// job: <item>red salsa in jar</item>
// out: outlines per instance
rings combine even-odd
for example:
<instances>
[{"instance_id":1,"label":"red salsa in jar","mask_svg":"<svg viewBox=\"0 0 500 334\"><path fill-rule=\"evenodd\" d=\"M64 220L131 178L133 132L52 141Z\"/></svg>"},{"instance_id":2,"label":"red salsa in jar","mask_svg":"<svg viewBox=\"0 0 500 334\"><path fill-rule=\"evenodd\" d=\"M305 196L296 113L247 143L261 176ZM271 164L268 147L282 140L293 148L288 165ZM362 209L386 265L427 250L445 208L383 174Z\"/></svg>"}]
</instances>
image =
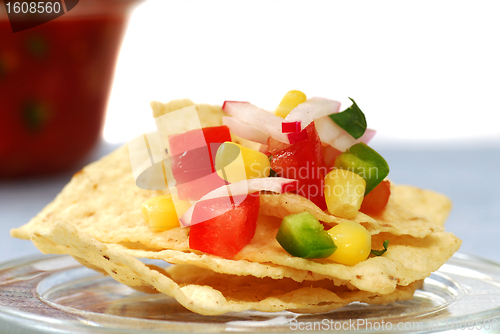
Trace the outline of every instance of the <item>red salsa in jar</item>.
<instances>
[{"instance_id":1,"label":"red salsa in jar","mask_svg":"<svg viewBox=\"0 0 500 334\"><path fill-rule=\"evenodd\" d=\"M6 17L0 17L0 177L7 177L42 174L64 170L75 166L82 161L100 139L108 97L111 86L116 60L126 22L125 4L131 5L132 1L113 2L95 1L81 1L72 11L54 20L30 29L13 33Z\"/></svg>"}]
</instances>

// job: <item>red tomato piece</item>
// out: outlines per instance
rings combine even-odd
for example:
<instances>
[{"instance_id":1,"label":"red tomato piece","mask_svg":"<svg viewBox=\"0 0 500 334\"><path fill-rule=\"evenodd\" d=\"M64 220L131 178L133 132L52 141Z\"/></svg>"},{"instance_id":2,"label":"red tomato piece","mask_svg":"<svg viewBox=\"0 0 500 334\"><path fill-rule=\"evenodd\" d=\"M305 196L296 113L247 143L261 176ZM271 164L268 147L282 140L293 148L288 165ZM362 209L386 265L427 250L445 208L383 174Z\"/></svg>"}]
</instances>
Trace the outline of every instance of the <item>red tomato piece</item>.
<instances>
[{"instance_id":1,"label":"red tomato piece","mask_svg":"<svg viewBox=\"0 0 500 334\"><path fill-rule=\"evenodd\" d=\"M232 204L227 197L211 199L203 201L197 203L193 215L193 219L202 215L206 215L206 217L214 217L199 223L191 226L189 234L189 248L226 258L232 258L248 244L255 234L260 203L260 193L254 193L252 194L233 196L233 203L239 203L238 205ZM217 212L222 213L217 216Z\"/></svg>"},{"instance_id":2,"label":"red tomato piece","mask_svg":"<svg viewBox=\"0 0 500 334\"><path fill-rule=\"evenodd\" d=\"M214 127L206 127L201 129L197 129L178 134L173 135L169 137L170 153L173 159L186 160L186 163L179 168L186 170L197 170L206 168L206 164L199 165L187 152L193 151L194 156L196 157L200 155L201 151L196 149L203 147L208 148L208 156L211 166L212 171L215 171L213 162L217 151L221 144L227 141L231 141L230 132L228 126L218 126Z\"/></svg>"},{"instance_id":3,"label":"red tomato piece","mask_svg":"<svg viewBox=\"0 0 500 334\"><path fill-rule=\"evenodd\" d=\"M219 126L215 127L208 127L201 129L196 129L180 134L169 136L170 152L172 156L172 173L179 188L179 197L182 199L189 199L196 200L205 194L221 185L220 182L198 182L196 181L214 174L216 179L220 179L215 172L214 161L217 150L221 144L227 141L231 141L229 129L227 126Z\"/></svg>"},{"instance_id":4,"label":"red tomato piece","mask_svg":"<svg viewBox=\"0 0 500 334\"><path fill-rule=\"evenodd\" d=\"M368 215L377 215L381 213L385 208L388 202L391 193L390 186L390 181L384 180L379 184L369 193L365 196L361 205L360 211Z\"/></svg>"},{"instance_id":5,"label":"red tomato piece","mask_svg":"<svg viewBox=\"0 0 500 334\"><path fill-rule=\"evenodd\" d=\"M189 182L178 184L176 186L178 193L179 198L182 199L199 200L203 196L209 192L226 184L228 184L216 173L212 173L205 176L201 177Z\"/></svg>"},{"instance_id":6,"label":"red tomato piece","mask_svg":"<svg viewBox=\"0 0 500 334\"><path fill-rule=\"evenodd\" d=\"M177 185L182 184L199 179L212 173L212 166L210 157L210 153L206 145L204 147L200 147L186 151L180 154L172 156L172 171L173 175L176 180Z\"/></svg>"},{"instance_id":7,"label":"red tomato piece","mask_svg":"<svg viewBox=\"0 0 500 334\"><path fill-rule=\"evenodd\" d=\"M334 166L335 160L339 155L343 153L343 152L329 145L322 147L323 154L325 161L326 165L330 171Z\"/></svg>"},{"instance_id":8,"label":"red tomato piece","mask_svg":"<svg viewBox=\"0 0 500 334\"><path fill-rule=\"evenodd\" d=\"M299 181L297 193L309 199L317 205L323 210L327 208L324 196L323 189L324 178L328 172L323 155L321 143L313 122L303 130L307 135L307 139L293 144L286 144L270 137L268 141L268 151L272 154L271 167L276 173L283 177L295 179Z\"/></svg>"}]
</instances>

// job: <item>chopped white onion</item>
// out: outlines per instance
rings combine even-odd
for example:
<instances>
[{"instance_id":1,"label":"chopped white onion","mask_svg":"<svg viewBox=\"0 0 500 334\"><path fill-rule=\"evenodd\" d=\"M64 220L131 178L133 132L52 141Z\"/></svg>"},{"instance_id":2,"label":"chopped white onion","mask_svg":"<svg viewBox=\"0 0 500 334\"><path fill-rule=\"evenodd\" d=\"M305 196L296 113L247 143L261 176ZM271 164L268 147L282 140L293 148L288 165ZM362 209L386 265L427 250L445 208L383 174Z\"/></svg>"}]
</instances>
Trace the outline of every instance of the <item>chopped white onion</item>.
<instances>
[{"instance_id":1,"label":"chopped white onion","mask_svg":"<svg viewBox=\"0 0 500 334\"><path fill-rule=\"evenodd\" d=\"M240 137L263 144L267 145L267 140L269 135L249 124L236 118L236 117L223 116L222 121L224 125L228 126L231 132Z\"/></svg>"},{"instance_id":2,"label":"chopped white onion","mask_svg":"<svg viewBox=\"0 0 500 334\"><path fill-rule=\"evenodd\" d=\"M368 143L374 135L375 131L371 129L366 129L365 133L359 139L355 139L327 116L339 112L340 103L336 101L322 98L314 97L300 104L289 113L285 119L280 118L272 113L257 107L247 102L226 101L223 106L223 110L235 118L224 117L223 121L231 130L235 134L246 139L266 144L269 136L282 142L288 144L292 144L305 138L300 134L311 122L315 121L315 126L321 141L343 152L353 145L360 142ZM301 124L295 127L295 132L286 133L282 133L283 122L291 126Z\"/></svg>"},{"instance_id":3,"label":"chopped white onion","mask_svg":"<svg viewBox=\"0 0 500 334\"><path fill-rule=\"evenodd\" d=\"M224 101L223 110L230 115L256 128L278 140L285 143L289 143L287 136L281 132L282 126L283 118L279 117L268 111L259 108L252 104L246 102Z\"/></svg>"},{"instance_id":4,"label":"chopped white onion","mask_svg":"<svg viewBox=\"0 0 500 334\"><path fill-rule=\"evenodd\" d=\"M196 204L202 202L202 201L216 198L243 195L259 191L269 191L277 193L281 193L295 190L298 185L298 181L293 179L289 179L278 177L269 177L267 178L258 178L246 180L243 180L239 182L223 186L213 190L202 197L192 206L188 210L180 219L181 225L182 227L186 227L203 222L201 221L192 221L194 211ZM205 217L204 221L214 217ZM225 213L219 211L218 214Z\"/></svg>"},{"instance_id":5,"label":"chopped white onion","mask_svg":"<svg viewBox=\"0 0 500 334\"><path fill-rule=\"evenodd\" d=\"M361 137L357 139L354 138L327 116L314 120L316 129L320 138L321 142L328 144L337 149L343 152L345 151L353 145L360 142L368 143L372 139L375 134L375 130L370 129L366 129L365 133Z\"/></svg>"},{"instance_id":6,"label":"chopped white onion","mask_svg":"<svg viewBox=\"0 0 500 334\"><path fill-rule=\"evenodd\" d=\"M289 113L285 118L284 122L289 123L296 122L300 122L301 126L300 130L302 130L308 126L312 122L320 118L334 113L338 113L340 107L340 103L336 101L318 97L314 97L300 104Z\"/></svg>"}]
</instances>

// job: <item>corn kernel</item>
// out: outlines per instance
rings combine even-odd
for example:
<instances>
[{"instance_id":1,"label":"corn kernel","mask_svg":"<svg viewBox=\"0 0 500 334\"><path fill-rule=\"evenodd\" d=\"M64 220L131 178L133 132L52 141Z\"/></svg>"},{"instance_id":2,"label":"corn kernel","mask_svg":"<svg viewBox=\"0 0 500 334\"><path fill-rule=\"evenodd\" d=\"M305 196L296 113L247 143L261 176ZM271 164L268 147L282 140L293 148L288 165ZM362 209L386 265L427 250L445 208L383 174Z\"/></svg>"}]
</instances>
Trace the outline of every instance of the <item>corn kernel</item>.
<instances>
[{"instance_id":1,"label":"corn kernel","mask_svg":"<svg viewBox=\"0 0 500 334\"><path fill-rule=\"evenodd\" d=\"M218 149L215 159L215 167L219 176L230 183L235 183L247 179L268 177L270 174L270 163L268 157L264 154L255 150L248 148L232 142L225 142Z\"/></svg>"},{"instance_id":2,"label":"corn kernel","mask_svg":"<svg viewBox=\"0 0 500 334\"><path fill-rule=\"evenodd\" d=\"M324 193L328 211L332 214L339 217L350 219L356 217L362 203L366 186L365 180L359 175L348 170L340 169L334 169L329 172L325 178Z\"/></svg>"},{"instance_id":3,"label":"corn kernel","mask_svg":"<svg viewBox=\"0 0 500 334\"><path fill-rule=\"evenodd\" d=\"M352 266L366 259L369 255L371 251L371 235L363 226L355 222L348 221L339 224L327 231L333 239L337 249L328 259L338 263Z\"/></svg>"},{"instance_id":4,"label":"corn kernel","mask_svg":"<svg viewBox=\"0 0 500 334\"><path fill-rule=\"evenodd\" d=\"M306 96L303 92L296 90L292 90L285 94L279 105L275 111L275 115L284 118L290 113L290 111L297 107L301 103L305 102L307 100Z\"/></svg>"},{"instance_id":5,"label":"corn kernel","mask_svg":"<svg viewBox=\"0 0 500 334\"><path fill-rule=\"evenodd\" d=\"M155 197L148 200L143 203L141 209L145 221L152 230L159 231L168 230L180 226L179 222L179 218L188 210L191 205L189 201L183 201L169 195L163 195L161 196Z\"/></svg>"}]
</instances>

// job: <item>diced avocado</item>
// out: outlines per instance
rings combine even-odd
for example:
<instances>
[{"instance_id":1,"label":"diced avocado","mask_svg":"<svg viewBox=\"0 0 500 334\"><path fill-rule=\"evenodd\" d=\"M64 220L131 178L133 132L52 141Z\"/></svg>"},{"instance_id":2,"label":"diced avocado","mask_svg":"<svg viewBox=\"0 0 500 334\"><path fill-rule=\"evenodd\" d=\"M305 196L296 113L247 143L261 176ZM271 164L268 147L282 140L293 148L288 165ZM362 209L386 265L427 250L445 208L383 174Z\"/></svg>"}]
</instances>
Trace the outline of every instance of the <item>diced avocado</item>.
<instances>
[{"instance_id":1,"label":"diced avocado","mask_svg":"<svg viewBox=\"0 0 500 334\"><path fill-rule=\"evenodd\" d=\"M290 254L297 257L306 258L326 258L333 254L336 248L333 240L326 230L324 230L323 226L310 212L303 212L298 214L292 214L287 216L283 219L279 230L276 236L277 240L284 249Z\"/></svg>"}]
</instances>

